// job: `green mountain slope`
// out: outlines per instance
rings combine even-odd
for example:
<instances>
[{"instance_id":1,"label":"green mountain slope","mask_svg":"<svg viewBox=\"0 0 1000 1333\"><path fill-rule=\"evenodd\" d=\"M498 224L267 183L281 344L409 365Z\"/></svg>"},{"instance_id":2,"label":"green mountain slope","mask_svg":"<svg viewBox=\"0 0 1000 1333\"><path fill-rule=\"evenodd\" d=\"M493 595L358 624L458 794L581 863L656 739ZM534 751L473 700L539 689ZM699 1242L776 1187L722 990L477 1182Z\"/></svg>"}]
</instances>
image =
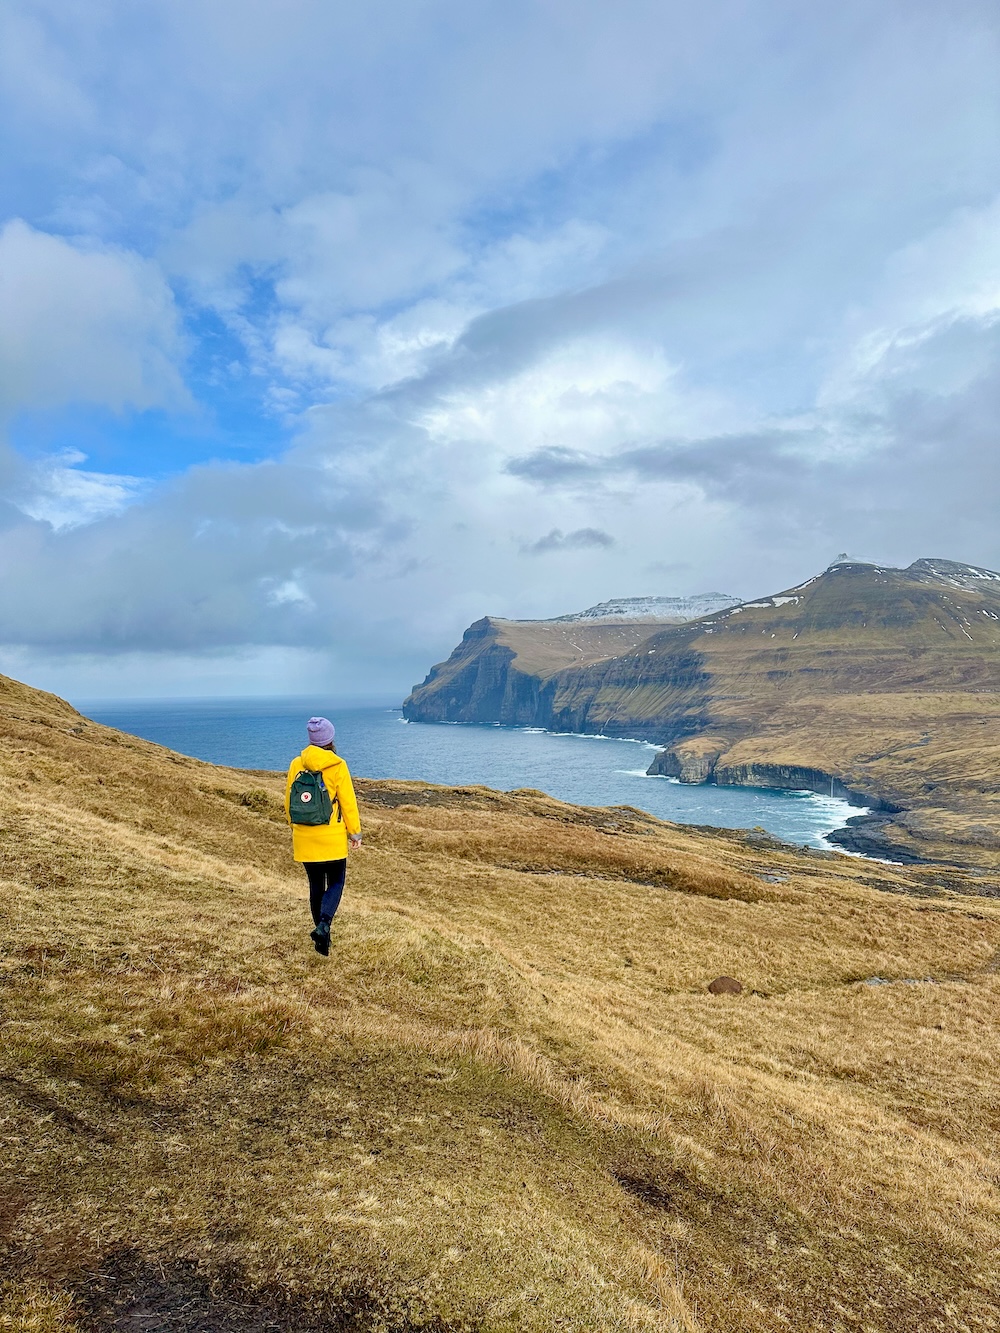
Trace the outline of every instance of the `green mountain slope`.
<instances>
[{"instance_id":1,"label":"green mountain slope","mask_svg":"<svg viewBox=\"0 0 1000 1333\"><path fill-rule=\"evenodd\" d=\"M645 737L666 747L651 770L691 781L803 787L855 793L894 815L890 833L869 826L864 835L913 855L951 843L958 856L994 858L999 851L1000 777L1000 573L943 560L925 558L902 570L852 562L839 563L803 584L684 625L663 627L623 654L543 674L511 659L503 689L509 694L514 670L520 707L513 716L494 706L501 689L497 658L485 644L465 643L462 664L443 691L433 672L405 703L406 715L414 720L513 721L557 729ZM487 673L494 673L490 690L481 687Z\"/></svg>"}]
</instances>

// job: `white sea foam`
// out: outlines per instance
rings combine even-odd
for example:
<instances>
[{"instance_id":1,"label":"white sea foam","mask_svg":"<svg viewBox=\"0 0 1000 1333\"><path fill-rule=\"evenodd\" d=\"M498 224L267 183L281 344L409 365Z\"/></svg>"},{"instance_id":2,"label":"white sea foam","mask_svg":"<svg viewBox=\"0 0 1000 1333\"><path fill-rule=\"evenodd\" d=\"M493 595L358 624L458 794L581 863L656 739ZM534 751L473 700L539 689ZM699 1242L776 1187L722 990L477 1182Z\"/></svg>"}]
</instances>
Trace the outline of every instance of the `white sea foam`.
<instances>
[{"instance_id":1,"label":"white sea foam","mask_svg":"<svg viewBox=\"0 0 1000 1333\"><path fill-rule=\"evenodd\" d=\"M538 732L557 737L565 737L583 740L616 742L640 745L649 750L656 752L664 747L642 739L593 733L569 732L558 732L535 728L523 728L527 732Z\"/></svg>"},{"instance_id":2,"label":"white sea foam","mask_svg":"<svg viewBox=\"0 0 1000 1333\"><path fill-rule=\"evenodd\" d=\"M838 829L845 827L849 818L870 814L870 808L857 806L841 798L826 795L808 790L796 790L794 794L809 798L812 809L821 821L821 826L814 831L815 845L844 854L853 855L857 854L829 841L829 835Z\"/></svg>"}]
</instances>

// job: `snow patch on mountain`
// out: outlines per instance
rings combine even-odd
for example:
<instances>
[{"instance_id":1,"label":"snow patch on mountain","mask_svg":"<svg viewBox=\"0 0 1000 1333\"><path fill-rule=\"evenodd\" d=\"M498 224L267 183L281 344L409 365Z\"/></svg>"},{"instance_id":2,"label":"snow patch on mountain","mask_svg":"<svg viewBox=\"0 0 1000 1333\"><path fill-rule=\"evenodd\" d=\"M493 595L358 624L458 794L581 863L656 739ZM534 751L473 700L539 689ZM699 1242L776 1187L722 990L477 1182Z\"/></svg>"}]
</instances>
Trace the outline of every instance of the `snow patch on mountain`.
<instances>
[{"instance_id":1,"label":"snow patch on mountain","mask_svg":"<svg viewBox=\"0 0 1000 1333\"><path fill-rule=\"evenodd\" d=\"M582 611L552 618L553 623L575 623L600 620L636 620L643 619L681 623L698 619L737 605L741 599L729 595L713 592L686 597L639 597L615 599L601 603Z\"/></svg>"},{"instance_id":2,"label":"snow patch on mountain","mask_svg":"<svg viewBox=\"0 0 1000 1333\"><path fill-rule=\"evenodd\" d=\"M1000 581L1000 573L986 568L937 558L923 558L911 564L905 572L925 581L944 582L956 587L971 588L984 581Z\"/></svg>"}]
</instances>

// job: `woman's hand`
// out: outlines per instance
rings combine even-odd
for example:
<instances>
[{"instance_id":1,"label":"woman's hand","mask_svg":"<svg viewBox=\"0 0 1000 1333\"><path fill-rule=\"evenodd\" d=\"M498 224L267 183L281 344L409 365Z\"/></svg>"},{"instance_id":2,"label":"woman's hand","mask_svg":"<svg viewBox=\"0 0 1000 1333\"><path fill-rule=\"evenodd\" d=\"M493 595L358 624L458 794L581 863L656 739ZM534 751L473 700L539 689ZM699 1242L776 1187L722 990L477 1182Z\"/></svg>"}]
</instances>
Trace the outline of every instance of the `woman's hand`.
<instances>
[{"instance_id":1,"label":"woman's hand","mask_svg":"<svg viewBox=\"0 0 1000 1333\"><path fill-rule=\"evenodd\" d=\"M350 850L357 850L362 844L362 834L360 833L349 835Z\"/></svg>"}]
</instances>

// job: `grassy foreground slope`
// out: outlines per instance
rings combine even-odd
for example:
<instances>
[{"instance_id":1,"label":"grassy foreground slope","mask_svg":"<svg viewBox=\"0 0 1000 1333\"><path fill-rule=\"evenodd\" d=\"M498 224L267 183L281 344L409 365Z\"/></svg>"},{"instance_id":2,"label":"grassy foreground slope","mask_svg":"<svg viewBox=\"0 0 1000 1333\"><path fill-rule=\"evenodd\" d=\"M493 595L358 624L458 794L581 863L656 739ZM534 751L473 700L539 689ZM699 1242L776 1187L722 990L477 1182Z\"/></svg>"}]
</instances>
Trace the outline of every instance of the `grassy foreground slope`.
<instances>
[{"instance_id":1,"label":"grassy foreground slope","mask_svg":"<svg viewBox=\"0 0 1000 1333\"><path fill-rule=\"evenodd\" d=\"M93 1329L624 1330L955 1330L997 1327L999 1023L1000 887L992 878L794 852L760 836L683 830L631 811L581 810L537 794L362 783L367 847L354 858L329 960L308 948L301 870L290 864L277 775L216 769L87 722L53 697L0 683L0 1143L0 1328L51 1333ZM744 995L712 997L704 987L719 972L742 979Z\"/></svg>"}]
</instances>

